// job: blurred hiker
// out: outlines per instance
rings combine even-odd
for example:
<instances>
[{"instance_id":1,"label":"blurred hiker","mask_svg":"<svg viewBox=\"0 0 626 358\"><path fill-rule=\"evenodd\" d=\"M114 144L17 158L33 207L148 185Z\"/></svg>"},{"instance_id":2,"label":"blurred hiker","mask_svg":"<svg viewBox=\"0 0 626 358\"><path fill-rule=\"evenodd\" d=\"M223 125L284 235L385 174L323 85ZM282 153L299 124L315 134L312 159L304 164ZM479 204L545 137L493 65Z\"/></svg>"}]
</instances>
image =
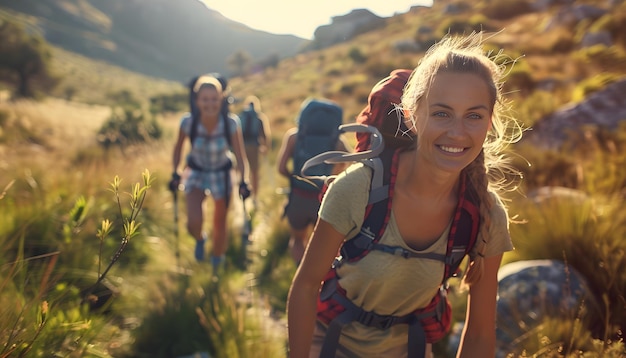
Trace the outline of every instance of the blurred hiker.
<instances>
[{"instance_id":1,"label":"blurred hiker","mask_svg":"<svg viewBox=\"0 0 626 358\"><path fill-rule=\"evenodd\" d=\"M292 258L298 264L302 257L310 231L316 220L320 203L319 198L323 183L302 180L300 171L305 161L318 154L331 150L347 151L347 144L341 139L338 128L342 123L343 110L337 104L328 100L318 99L308 99L303 102L297 120L297 127L292 128L285 133L278 156L278 172L290 180L290 192L283 216L287 218L290 228L290 250ZM333 165L324 165L318 167L317 175L332 175ZM342 165L334 170L343 169ZM292 167L287 167L290 162Z\"/></svg>"},{"instance_id":2,"label":"blurred hiker","mask_svg":"<svg viewBox=\"0 0 626 358\"><path fill-rule=\"evenodd\" d=\"M249 164L250 178L252 193L253 204L256 209L258 187L259 189L259 162L260 156L265 154L268 150L270 134L270 125L266 115L262 112L260 100L255 96L247 96L244 102L246 106L244 110L240 113L239 117L241 124L247 160Z\"/></svg>"},{"instance_id":3,"label":"blurred hiker","mask_svg":"<svg viewBox=\"0 0 626 358\"><path fill-rule=\"evenodd\" d=\"M499 196L502 182L494 181L492 169L506 169L502 151L503 146L520 138L519 125L504 115L501 88L503 68L484 55L481 33L463 37L446 37L428 51L413 72L402 94L399 110L415 140L412 145L383 151L371 166L365 160L352 165L332 181L324 195L318 220L290 289L287 307L290 357L432 357L431 344L444 337L450 327L451 310L446 297L447 279L455 273L464 256L469 255L468 266L462 282L469 287L465 326L457 357L493 357L495 353L495 315L498 270L503 252L513 249L508 229L508 214Z\"/></svg>"},{"instance_id":4,"label":"blurred hiker","mask_svg":"<svg viewBox=\"0 0 626 358\"><path fill-rule=\"evenodd\" d=\"M211 230L212 230L212 243L211 262L215 270L224 262L227 245L227 236L226 229L228 205L232 194L231 169L233 164L229 156L231 148L234 153L240 180L238 189L239 195L245 198L250 195L245 179L246 160L241 131L236 117L223 111L226 83L211 75L205 75L197 78L191 87L191 102L198 108L183 116L181 120L179 134L173 152L173 175L171 187L177 188L181 178L179 171L183 145L186 139L190 138L191 148L186 158L186 168L189 172L184 183L187 208L187 229L196 241L194 253L196 260L203 261L205 256L205 244L208 236L203 230L204 213L203 203L208 194L212 197L214 206Z\"/></svg>"}]
</instances>

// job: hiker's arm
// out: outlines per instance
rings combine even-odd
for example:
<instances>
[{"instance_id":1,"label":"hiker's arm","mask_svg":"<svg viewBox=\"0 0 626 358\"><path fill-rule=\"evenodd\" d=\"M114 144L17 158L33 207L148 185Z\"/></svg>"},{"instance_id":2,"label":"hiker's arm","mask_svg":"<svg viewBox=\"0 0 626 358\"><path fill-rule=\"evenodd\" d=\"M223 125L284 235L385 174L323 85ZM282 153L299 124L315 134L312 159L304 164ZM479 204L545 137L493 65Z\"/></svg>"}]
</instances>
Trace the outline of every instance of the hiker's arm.
<instances>
[{"instance_id":1,"label":"hiker's arm","mask_svg":"<svg viewBox=\"0 0 626 358\"><path fill-rule=\"evenodd\" d=\"M243 135L240 126L236 124L234 133L231 136L232 148L236 158L237 164L237 169L240 175L240 182L245 182L246 169L247 159L244 147Z\"/></svg>"},{"instance_id":2,"label":"hiker's arm","mask_svg":"<svg viewBox=\"0 0 626 358\"><path fill-rule=\"evenodd\" d=\"M289 293L287 307L290 358L309 357L309 353L316 320L316 305L321 282L331 266L340 246L344 239L344 235L335 230L332 225L323 220L319 219L315 227L310 241L304 254L303 259L294 277Z\"/></svg>"},{"instance_id":3,"label":"hiker's arm","mask_svg":"<svg viewBox=\"0 0 626 358\"><path fill-rule=\"evenodd\" d=\"M269 121L266 116L262 113L260 115L261 127L260 125L259 140L260 146L259 148L261 153L265 153L266 152L270 149L269 146L270 142L269 140L270 136L270 132Z\"/></svg>"},{"instance_id":4,"label":"hiker's arm","mask_svg":"<svg viewBox=\"0 0 626 358\"><path fill-rule=\"evenodd\" d=\"M496 303L497 287L497 274L502 258L502 254L484 258L484 271L480 280L471 286L469 292L467 306L466 324L465 324L457 356L458 358L479 357L491 357L495 356Z\"/></svg>"},{"instance_id":5,"label":"hiker's arm","mask_svg":"<svg viewBox=\"0 0 626 358\"><path fill-rule=\"evenodd\" d=\"M182 148L186 137L187 137L184 132L181 127L181 129L179 129L179 134L173 150L173 173L177 173L180 163L180 161L182 153Z\"/></svg>"},{"instance_id":6,"label":"hiker's arm","mask_svg":"<svg viewBox=\"0 0 626 358\"><path fill-rule=\"evenodd\" d=\"M289 179L292 176L287 167L287 164L293 153L296 137L296 130L293 129L286 132L283 138L281 145L278 156L278 172L285 177Z\"/></svg>"}]
</instances>

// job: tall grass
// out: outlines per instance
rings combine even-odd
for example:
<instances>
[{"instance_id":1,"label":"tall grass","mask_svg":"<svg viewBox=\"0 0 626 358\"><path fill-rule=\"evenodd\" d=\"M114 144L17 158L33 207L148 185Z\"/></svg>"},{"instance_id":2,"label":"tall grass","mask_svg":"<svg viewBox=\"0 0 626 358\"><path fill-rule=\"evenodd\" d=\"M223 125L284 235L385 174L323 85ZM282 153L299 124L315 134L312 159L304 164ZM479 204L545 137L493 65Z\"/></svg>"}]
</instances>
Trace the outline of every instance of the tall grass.
<instances>
[{"instance_id":1,"label":"tall grass","mask_svg":"<svg viewBox=\"0 0 626 358\"><path fill-rule=\"evenodd\" d=\"M106 349L112 337L116 338L117 330L109 325L110 316L94 314L95 310L104 308L113 291L102 296L106 275L129 241L138 234L137 216L141 210L150 181L149 174L145 172L143 185L136 183L130 194L130 213L126 217L121 210L124 226L121 244L110 263L102 272L98 264L97 275L91 275L93 280L89 282L89 275L81 274L78 280L69 273L81 269L87 274L88 267L73 267L60 259L81 256L80 246L67 245L75 239L86 216L87 207L84 199L80 197L63 221L41 220L25 220L24 224L12 225L20 230L0 234L0 240L7 250L0 260L0 284L3 288L0 300L6 303L0 310L0 335L5 343L0 347L0 357L56 355L75 357L90 356L107 356ZM113 221L104 220L98 235L104 241L112 233ZM50 236L39 242L39 246L33 246L31 235L37 235L37 231L57 233L58 237ZM13 193L9 191L0 203L0 210L8 216L9 212L3 204L12 201ZM119 179L113 182L113 194L119 199ZM11 217L19 222L19 215ZM98 260L103 260L101 251ZM49 209L42 212L55 212Z\"/></svg>"}]
</instances>

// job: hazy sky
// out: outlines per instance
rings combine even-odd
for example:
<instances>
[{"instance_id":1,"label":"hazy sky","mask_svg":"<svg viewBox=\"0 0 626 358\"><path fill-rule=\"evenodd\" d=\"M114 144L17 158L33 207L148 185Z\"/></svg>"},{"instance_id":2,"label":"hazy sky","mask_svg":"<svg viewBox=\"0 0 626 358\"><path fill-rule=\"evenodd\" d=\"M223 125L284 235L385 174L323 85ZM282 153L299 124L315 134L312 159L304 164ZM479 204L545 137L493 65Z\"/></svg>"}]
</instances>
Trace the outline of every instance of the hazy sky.
<instances>
[{"instance_id":1,"label":"hazy sky","mask_svg":"<svg viewBox=\"0 0 626 358\"><path fill-rule=\"evenodd\" d=\"M412 5L432 5L432 0L300 0L203 0L208 7L219 12L227 18L244 24L254 29L261 30L277 34L291 34L308 39L312 39L315 29L319 26L329 24L334 16L344 15L357 8L364 8L381 17L388 17L396 13L403 13L408 11Z\"/></svg>"}]
</instances>

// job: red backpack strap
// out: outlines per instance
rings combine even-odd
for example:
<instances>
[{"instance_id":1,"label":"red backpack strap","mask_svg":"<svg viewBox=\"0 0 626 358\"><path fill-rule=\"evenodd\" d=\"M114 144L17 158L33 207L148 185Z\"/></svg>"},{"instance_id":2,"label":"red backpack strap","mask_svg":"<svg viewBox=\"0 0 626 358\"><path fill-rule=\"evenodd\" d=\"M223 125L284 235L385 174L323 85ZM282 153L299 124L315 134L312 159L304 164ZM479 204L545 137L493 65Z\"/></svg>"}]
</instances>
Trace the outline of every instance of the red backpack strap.
<instances>
[{"instance_id":1,"label":"red backpack strap","mask_svg":"<svg viewBox=\"0 0 626 358\"><path fill-rule=\"evenodd\" d=\"M447 245L447 249L443 282L444 284L451 277L455 277L458 273L460 264L465 256L471 251L476 241L480 224L479 201L476 192L470 184L464 171L461 176L461 181L459 189L459 200L452 226L449 233L449 237Z\"/></svg>"}]
</instances>

